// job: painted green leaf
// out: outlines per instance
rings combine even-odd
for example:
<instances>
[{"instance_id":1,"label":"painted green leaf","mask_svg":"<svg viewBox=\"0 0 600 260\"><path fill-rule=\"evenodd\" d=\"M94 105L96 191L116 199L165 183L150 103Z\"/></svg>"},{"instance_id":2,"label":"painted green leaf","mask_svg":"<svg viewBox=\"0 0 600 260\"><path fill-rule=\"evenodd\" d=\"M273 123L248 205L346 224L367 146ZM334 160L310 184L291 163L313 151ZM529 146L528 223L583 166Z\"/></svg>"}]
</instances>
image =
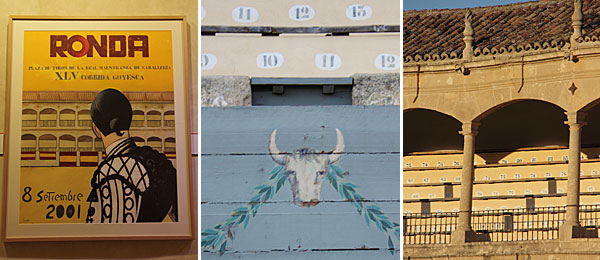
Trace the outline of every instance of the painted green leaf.
<instances>
[{"instance_id":1,"label":"painted green leaf","mask_svg":"<svg viewBox=\"0 0 600 260\"><path fill-rule=\"evenodd\" d=\"M277 183L277 186L276 191L280 191L278 190L283 186L285 182L285 178L281 178Z\"/></svg>"},{"instance_id":2,"label":"painted green leaf","mask_svg":"<svg viewBox=\"0 0 600 260\"><path fill-rule=\"evenodd\" d=\"M342 174L344 171L340 169L337 165L332 164L328 165L338 174Z\"/></svg>"},{"instance_id":3,"label":"painted green leaf","mask_svg":"<svg viewBox=\"0 0 600 260\"><path fill-rule=\"evenodd\" d=\"M390 252L393 256L394 252L394 246L392 242L391 237L388 237L388 245L390 249Z\"/></svg>"},{"instance_id":4,"label":"painted green leaf","mask_svg":"<svg viewBox=\"0 0 600 260\"><path fill-rule=\"evenodd\" d=\"M221 246L219 250L219 255L222 256L225 252L227 241L225 241Z\"/></svg>"},{"instance_id":5,"label":"painted green leaf","mask_svg":"<svg viewBox=\"0 0 600 260\"><path fill-rule=\"evenodd\" d=\"M391 228L391 223L390 225L389 221L381 221L381 224L384 230L386 231Z\"/></svg>"},{"instance_id":6,"label":"painted green leaf","mask_svg":"<svg viewBox=\"0 0 600 260\"><path fill-rule=\"evenodd\" d=\"M251 217L247 217L244 222L244 229L245 229L247 225L250 218Z\"/></svg>"},{"instance_id":7,"label":"painted green leaf","mask_svg":"<svg viewBox=\"0 0 600 260\"><path fill-rule=\"evenodd\" d=\"M364 217L368 227L370 227L370 222L369 220L367 211L365 209L364 216Z\"/></svg>"}]
</instances>

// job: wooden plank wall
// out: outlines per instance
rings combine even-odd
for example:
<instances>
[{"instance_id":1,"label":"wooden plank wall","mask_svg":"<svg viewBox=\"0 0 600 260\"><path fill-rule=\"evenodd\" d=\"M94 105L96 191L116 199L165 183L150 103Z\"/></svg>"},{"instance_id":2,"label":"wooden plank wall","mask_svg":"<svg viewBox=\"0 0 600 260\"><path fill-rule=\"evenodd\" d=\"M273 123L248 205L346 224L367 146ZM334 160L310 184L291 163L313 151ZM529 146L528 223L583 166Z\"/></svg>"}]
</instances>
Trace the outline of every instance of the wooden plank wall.
<instances>
[{"instance_id":1,"label":"wooden plank wall","mask_svg":"<svg viewBox=\"0 0 600 260\"><path fill-rule=\"evenodd\" d=\"M359 186L358 192L372 205L377 205L392 222L400 223L400 109L396 106L379 107L373 106L314 106L308 107L281 106L277 107L249 107L201 108L201 229L210 228L225 221L235 208L245 205L253 194L253 188L267 182L270 171L276 166L268 153L268 140L273 129L278 128L277 145L280 150L289 152L304 147L328 151L332 150L336 143L335 128L340 128L345 140L345 153L336 164L350 174L345 178ZM223 256L203 250L202 259L399 259L399 250L392 255L389 250L387 235L372 224L369 228L363 218L350 203L341 198L331 185L325 180L322 187L320 204L311 208L300 207L292 203L292 193L288 182L267 204L260 208L255 218L251 219L246 228L239 226L234 230L233 238L227 245L227 250Z\"/></svg>"}]
</instances>

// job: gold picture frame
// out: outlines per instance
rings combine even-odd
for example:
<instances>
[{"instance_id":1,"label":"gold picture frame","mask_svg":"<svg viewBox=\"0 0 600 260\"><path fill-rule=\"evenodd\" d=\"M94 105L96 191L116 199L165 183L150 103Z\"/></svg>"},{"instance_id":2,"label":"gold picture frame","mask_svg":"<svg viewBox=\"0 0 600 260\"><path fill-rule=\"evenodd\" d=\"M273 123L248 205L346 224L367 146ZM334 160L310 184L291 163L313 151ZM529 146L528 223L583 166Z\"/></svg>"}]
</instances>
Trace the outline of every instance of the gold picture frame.
<instances>
[{"instance_id":1,"label":"gold picture frame","mask_svg":"<svg viewBox=\"0 0 600 260\"><path fill-rule=\"evenodd\" d=\"M4 242L30 241L95 240L189 240L194 238L193 185L189 113L188 56L186 17L59 17L13 16L9 20L8 45L6 123L4 154L4 193L2 227ZM125 97L132 110L129 114L130 123L126 128L105 134L92 115L107 91ZM148 165L151 159L138 159L129 152L121 157L114 157L115 149L105 137L116 133L120 136L126 132L133 147L147 146L165 156L155 160L159 166L171 162L172 170L159 171ZM169 188L173 199L168 202L168 215L158 214L160 218L142 217L143 208L152 210L156 206L144 206L151 196L144 196L160 189L152 187L154 176L162 176L161 172L169 172L173 179ZM114 187L124 190L129 189L128 193L116 192L108 181L104 183L111 188L110 198L103 202L104 187L94 186L102 176L125 176L121 169L127 169L127 162L121 161L123 167L118 168L110 163L133 157L141 166L135 172L140 179L135 179L133 170L128 174L133 187L141 187L144 179L144 188L136 189L131 201L114 199L125 199L130 194L129 183ZM101 203L95 216L91 209L93 203ZM126 206L133 200L135 207ZM145 182L146 176L150 176L149 184ZM124 214L132 209L134 214ZM110 121L109 129L115 125Z\"/></svg>"}]
</instances>

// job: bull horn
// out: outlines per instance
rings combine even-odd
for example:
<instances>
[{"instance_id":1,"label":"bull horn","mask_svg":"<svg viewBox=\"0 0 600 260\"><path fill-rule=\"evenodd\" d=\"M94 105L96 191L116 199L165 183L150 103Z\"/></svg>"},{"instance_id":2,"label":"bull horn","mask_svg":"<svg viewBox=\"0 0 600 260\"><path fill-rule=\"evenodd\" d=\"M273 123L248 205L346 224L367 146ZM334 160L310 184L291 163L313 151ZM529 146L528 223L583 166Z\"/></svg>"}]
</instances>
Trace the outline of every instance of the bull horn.
<instances>
[{"instance_id":1,"label":"bull horn","mask_svg":"<svg viewBox=\"0 0 600 260\"><path fill-rule=\"evenodd\" d=\"M270 154L274 162L278 163L276 164L284 165L285 161L285 156L281 154L280 150L277 148L276 141L276 137L277 129L274 129L274 130L271 135L268 148Z\"/></svg>"},{"instance_id":2,"label":"bull horn","mask_svg":"<svg viewBox=\"0 0 600 260\"><path fill-rule=\"evenodd\" d=\"M334 163L338 161L341 157L345 147L344 143L344 139L342 134L340 130L336 128L337 137L337 141L335 149L333 150L329 156L329 164Z\"/></svg>"}]
</instances>

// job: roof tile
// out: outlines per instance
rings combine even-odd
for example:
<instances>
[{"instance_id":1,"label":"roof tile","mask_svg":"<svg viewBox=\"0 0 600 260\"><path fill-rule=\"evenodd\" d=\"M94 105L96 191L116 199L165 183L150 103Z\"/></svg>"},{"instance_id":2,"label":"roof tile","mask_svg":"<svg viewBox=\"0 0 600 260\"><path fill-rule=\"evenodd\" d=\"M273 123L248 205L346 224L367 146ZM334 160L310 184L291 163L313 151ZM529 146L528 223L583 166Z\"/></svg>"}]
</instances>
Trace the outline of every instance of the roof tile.
<instances>
[{"instance_id":1,"label":"roof tile","mask_svg":"<svg viewBox=\"0 0 600 260\"><path fill-rule=\"evenodd\" d=\"M474 29L473 48L496 48L530 44L535 42L568 41L572 32L571 19L574 3L570 0L541 0L537 1L499 6L471 8L473 14L472 25ZM449 52L461 53L464 46L463 37L465 9L443 9L433 10L405 11L403 19L404 55L409 56ZM585 36L600 36L600 1L583 0L584 24L582 28Z\"/></svg>"}]
</instances>

